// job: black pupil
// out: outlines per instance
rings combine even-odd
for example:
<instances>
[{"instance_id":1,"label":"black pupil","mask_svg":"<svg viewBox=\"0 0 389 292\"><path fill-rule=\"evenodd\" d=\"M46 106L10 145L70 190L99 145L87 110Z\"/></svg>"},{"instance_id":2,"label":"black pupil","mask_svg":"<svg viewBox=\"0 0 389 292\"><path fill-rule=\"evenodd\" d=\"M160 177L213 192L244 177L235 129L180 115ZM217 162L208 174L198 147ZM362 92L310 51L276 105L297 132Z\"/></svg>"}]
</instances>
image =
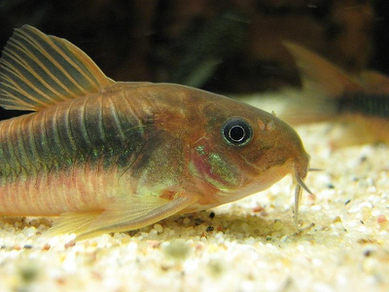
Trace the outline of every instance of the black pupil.
<instances>
[{"instance_id":1,"label":"black pupil","mask_svg":"<svg viewBox=\"0 0 389 292\"><path fill-rule=\"evenodd\" d=\"M237 142L239 142L243 140L245 136L245 131L243 127L239 125L236 125L232 126L229 132L229 137L233 140Z\"/></svg>"},{"instance_id":2,"label":"black pupil","mask_svg":"<svg viewBox=\"0 0 389 292\"><path fill-rule=\"evenodd\" d=\"M231 144L239 146L242 146L249 142L252 136L252 131L250 126L246 121L241 118L232 118L224 124L222 132L224 136L225 140L226 140Z\"/></svg>"}]
</instances>

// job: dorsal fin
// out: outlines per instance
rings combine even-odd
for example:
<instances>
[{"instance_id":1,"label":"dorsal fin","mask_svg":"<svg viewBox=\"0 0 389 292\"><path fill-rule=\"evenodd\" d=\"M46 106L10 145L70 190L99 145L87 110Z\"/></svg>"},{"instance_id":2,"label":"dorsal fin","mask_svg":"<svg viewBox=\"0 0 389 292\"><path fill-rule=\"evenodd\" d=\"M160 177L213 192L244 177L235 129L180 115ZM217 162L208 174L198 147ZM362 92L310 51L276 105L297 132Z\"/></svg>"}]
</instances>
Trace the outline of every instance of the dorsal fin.
<instances>
[{"instance_id":1,"label":"dorsal fin","mask_svg":"<svg viewBox=\"0 0 389 292\"><path fill-rule=\"evenodd\" d=\"M53 36L48 36L32 26L25 25L15 31L3 51L0 61L0 106L7 109L29 110L36 111L67 100L74 99L89 94L99 92L103 89L116 83L105 75L91 59L81 50L66 40Z\"/></svg>"}]
</instances>

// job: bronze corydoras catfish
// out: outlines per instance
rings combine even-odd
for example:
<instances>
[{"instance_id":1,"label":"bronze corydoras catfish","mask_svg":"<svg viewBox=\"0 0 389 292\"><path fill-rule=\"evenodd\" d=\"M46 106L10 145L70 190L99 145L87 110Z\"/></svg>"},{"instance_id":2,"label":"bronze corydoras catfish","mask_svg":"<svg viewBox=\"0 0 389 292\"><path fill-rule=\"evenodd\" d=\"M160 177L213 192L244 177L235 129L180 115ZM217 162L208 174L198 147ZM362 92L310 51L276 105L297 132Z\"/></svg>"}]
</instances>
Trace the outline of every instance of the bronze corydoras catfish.
<instances>
[{"instance_id":1,"label":"bronze corydoras catfish","mask_svg":"<svg viewBox=\"0 0 389 292\"><path fill-rule=\"evenodd\" d=\"M123 231L140 228L177 213L197 211L230 202L265 189L290 173L296 181L296 208L299 200L300 189L306 176L309 159L297 134L291 127L271 114L243 103L218 95L192 88L171 84L116 82L106 77L86 54L66 40L44 34L35 28L26 25L16 30L4 49L0 63L0 105L7 109L30 110L32 113L0 122L0 216L59 216L52 227L55 232L77 234L79 239L107 232Z\"/></svg>"}]
</instances>

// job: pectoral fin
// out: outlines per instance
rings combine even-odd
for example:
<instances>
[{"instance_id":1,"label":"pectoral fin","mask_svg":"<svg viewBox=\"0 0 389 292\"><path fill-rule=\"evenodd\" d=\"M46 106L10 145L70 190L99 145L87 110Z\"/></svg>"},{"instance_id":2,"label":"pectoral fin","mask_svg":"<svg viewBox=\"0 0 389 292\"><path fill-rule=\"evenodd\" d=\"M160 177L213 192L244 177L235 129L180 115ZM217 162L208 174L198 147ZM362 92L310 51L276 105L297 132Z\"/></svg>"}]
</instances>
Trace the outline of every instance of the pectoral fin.
<instances>
[{"instance_id":1,"label":"pectoral fin","mask_svg":"<svg viewBox=\"0 0 389 292\"><path fill-rule=\"evenodd\" d=\"M59 216L59 218L55 219L52 226L47 233L47 235L56 235L60 234L73 233L77 234L81 232L99 216L103 212L92 212L78 213L74 212L68 213L64 213Z\"/></svg>"},{"instance_id":2,"label":"pectoral fin","mask_svg":"<svg viewBox=\"0 0 389 292\"><path fill-rule=\"evenodd\" d=\"M178 193L173 200L164 199L157 197L153 197L145 200L130 198L132 199L118 199L104 211L100 213L69 213L61 215L53 227L55 233L77 233L76 241L96 236L103 233L112 232L119 232L137 229L151 224L177 213L197 201L197 197L180 195Z\"/></svg>"}]
</instances>

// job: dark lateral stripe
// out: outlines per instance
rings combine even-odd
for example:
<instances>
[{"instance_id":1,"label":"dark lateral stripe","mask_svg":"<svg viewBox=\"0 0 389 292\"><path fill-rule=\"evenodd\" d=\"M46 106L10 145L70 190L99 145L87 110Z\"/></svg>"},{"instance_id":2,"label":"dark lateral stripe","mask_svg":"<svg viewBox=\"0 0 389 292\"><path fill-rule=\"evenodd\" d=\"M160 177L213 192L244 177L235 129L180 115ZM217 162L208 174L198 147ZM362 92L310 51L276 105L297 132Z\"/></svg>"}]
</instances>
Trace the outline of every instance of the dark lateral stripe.
<instances>
[{"instance_id":1,"label":"dark lateral stripe","mask_svg":"<svg viewBox=\"0 0 389 292\"><path fill-rule=\"evenodd\" d=\"M105 170L114 167L121 169L128 169L150 141L145 141L146 137L153 137L153 119L149 116L142 116L134 115L133 108L127 106L131 101L124 102L119 98L104 97L98 96L91 96L73 100L58 106L11 120L0 122L0 178L4 178L8 181L12 181L23 176L39 176L43 172L64 171L80 164L91 164L91 168L103 166Z\"/></svg>"},{"instance_id":2,"label":"dark lateral stripe","mask_svg":"<svg viewBox=\"0 0 389 292\"><path fill-rule=\"evenodd\" d=\"M339 99L338 104L338 109L340 113L349 112L354 112L372 116L380 117L389 119L389 95L375 95L361 94L357 94L352 96Z\"/></svg>"}]
</instances>

